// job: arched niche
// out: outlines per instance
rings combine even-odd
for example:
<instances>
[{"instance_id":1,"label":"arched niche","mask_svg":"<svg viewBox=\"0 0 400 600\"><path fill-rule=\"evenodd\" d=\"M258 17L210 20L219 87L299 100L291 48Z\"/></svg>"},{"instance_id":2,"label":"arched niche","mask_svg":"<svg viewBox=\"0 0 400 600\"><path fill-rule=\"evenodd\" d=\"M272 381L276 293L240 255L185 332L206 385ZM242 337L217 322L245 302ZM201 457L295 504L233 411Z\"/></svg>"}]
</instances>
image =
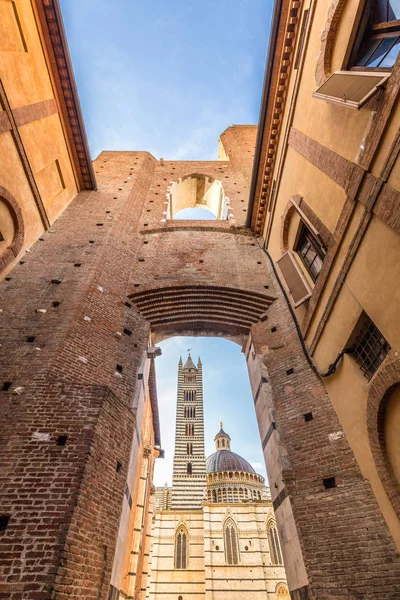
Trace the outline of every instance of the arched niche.
<instances>
[{"instance_id":1,"label":"arched niche","mask_svg":"<svg viewBox=\"0 0 400 600\"><path fill-rule=\"evenodd\" d=\"M381 369L375 377L369 393L367 405L367 425L371 449L380 479L398 517L400 518L400 452L398 443L400 432L400 361L396 360Z\"/></svg>"},{"instance_id":2,"label":"arched niche","mask_svg":"<svg viewBox=\"0 0 400 600\"><path fill-rule=\"evenodd\" d=\"M167 219L174 219L179 212L188 209L204 209L213 214L215 219L222 220L227 219L227 204L222 183L213 177L197 173L193 173L182 178L171 184L167 196L168 200Z\"/></svg>"},{"instance_id":3,"label":"arched niche","mask_svg":"<svg viewBox=\"0 0 400 600\"><path fill-rule=\"evenodd\" d=\"M22 247L24 238L24 227L21 210L15 199L4 187L0 186L0 274L18 255Z\"/></svg>"}]
</instances>

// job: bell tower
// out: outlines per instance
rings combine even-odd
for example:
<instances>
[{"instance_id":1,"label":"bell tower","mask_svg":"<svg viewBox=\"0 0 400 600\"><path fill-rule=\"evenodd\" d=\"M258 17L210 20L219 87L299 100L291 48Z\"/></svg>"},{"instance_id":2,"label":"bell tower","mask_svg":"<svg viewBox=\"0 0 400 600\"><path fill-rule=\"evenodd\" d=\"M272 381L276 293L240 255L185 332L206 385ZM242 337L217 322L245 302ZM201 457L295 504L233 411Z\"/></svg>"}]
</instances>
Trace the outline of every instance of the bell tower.
<instances>
[{"instance_id":1,"label":"bell tower","mask_svg":"<svg viewBox=\"0 0 400 600\"><path fill-rule=\"evenodd\" d=\"M187 360L184 366L181 358L178 365L177 407L176 420L175 447L171 509L200 509L206 484L206 472L204 434L202 362L199 357L196 368L189 353Z\"/></svg>"}]
</instances>

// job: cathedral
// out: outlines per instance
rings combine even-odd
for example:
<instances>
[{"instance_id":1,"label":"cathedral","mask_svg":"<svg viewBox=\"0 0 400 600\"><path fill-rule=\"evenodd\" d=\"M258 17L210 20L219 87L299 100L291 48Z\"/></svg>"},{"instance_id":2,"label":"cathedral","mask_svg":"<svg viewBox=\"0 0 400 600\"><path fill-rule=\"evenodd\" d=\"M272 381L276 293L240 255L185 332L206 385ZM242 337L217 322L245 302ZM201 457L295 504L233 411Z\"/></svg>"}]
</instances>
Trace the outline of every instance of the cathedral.
<instances>
[{"instance_id":1,"label":"cathedral","mask_svg":"<svg viewBox=\"0 0 400 600\"><path fill-rule=\"evenodd\" d=\"M205 454L203 388L203 372L200 357L196 367L190 355L184 365L179 361L178 374L175 449L172 487L158 488L155 493L152 542L146 600L187 600L194 598L212 600L243 600L251 597L255 600L288 600L289 596L270 492L264 485L264 478L256 473L249 462L231 450L231 438L223 429L222 423L214 439L216 451L206 459Z\"/></svg>"},{"instance_id":2,"label":"cathedral","mask_svg":"<svg viewBox=\"0 0 400 600\"><path fill-rule=\"evenodd\" d=\"M282 598L289 592L291 600L400 600L400 297L400 5L392 0L274 0L258 124L232 124L218 135L218 160L175 160L153 156L146 148L101 152L94 161L90 152L59 0L0 0L0 598L7 600L143 600L158 600ZM239 345L246 365L270 489L244 460L230 451L231 441L223 429L216 437L216 453L205 461L201 365L189 361L179 368L176 446L172 489L153 489L154 460L163 455L156 380L157 344L168 337L189 335L221 337ZM207 208L215 220L178 219L176 214L184 208ZM64 3L79 14L81 2ZM99 100L90 85L92 106ZM115 112L117 97L106 108ZM109 37L102 36L105 55Z\"/></svg>"}]
</instances>

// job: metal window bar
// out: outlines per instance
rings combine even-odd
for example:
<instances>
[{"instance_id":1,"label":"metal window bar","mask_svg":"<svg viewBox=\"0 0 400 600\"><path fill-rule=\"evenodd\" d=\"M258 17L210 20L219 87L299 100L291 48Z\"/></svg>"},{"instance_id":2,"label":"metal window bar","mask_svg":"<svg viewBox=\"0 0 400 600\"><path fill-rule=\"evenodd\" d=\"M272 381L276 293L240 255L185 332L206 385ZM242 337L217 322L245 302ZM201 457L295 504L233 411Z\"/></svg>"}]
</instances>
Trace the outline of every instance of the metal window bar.
<instances>
[{"instance_id":1,"label":"metal window bar","mask_svg":"<svg viewBox=\"0 0 400 600\"><path fill-rule=\"evenodd\" d=\"M363 326L356 340L354 356L359 365L361 370L366 378L370 380L383 362L391 348L389 344L379 330L369 318Z\"/></svg>"}]
</instances>

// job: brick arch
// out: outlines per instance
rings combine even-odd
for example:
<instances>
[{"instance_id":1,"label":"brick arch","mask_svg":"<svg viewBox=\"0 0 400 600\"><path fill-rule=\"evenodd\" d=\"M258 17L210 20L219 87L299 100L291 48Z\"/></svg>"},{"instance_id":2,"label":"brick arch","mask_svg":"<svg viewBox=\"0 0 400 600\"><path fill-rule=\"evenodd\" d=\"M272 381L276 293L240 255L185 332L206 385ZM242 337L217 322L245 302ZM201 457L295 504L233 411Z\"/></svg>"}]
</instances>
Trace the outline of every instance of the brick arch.
<instances>
[{"instance_id":1,"label":"brick arch","mask_svg":"<svg viewBox=\"0 0 400 600\"><path fill-rule=\"evenodd\" d=\"M340 20L347 0L332 0L328 10L328 17L321 35L321 44L315 76L316 83L319 87L331 74L331 64L333 48Z\"/></svg>"},{"instance_id":2,"label":"brick arch","mask_svg":"<svg viewBox=\"0 0 400 600\"><path fill-rule=\"evenodd\" d=\"M247 335L254 324L266 318L266 313L274 298L270 296L259 293L227 286L192 284L164 287L150 287L139 292L133 293L129 296L145 319L150 322L151 328L154 333L166 336L173 335L184 335L188 330L195 334L224 335L228 337Z\"/></svg>"},{"instance_id":3,"label":"brick arch","mask_svg":"<svg viewBox=\"0 0 400 600\"><path fill-rule=\"evenodd\" d=\"M14 223L15 231L14 237L12 242L0 256L0 273L17 257L23 245L24 237L24 224L21 210L16 200L7 189L0 185L0 199L4 201L8 207Z\"/></svg>"},{"instance_id":4,"label":"brick arch","mask_svg":"<svg viewBox=\"0 0 400 600\"><path fill-rule=\"evenodd\" d=\"M288 250L289 250L288 243L288 234L290 221L295 211L295 206L294 208L293 202L299 205L302 199L302 195L296 194L289 199L286 205L282 215L280 240L281 244L281 250L282 254Z\"/></svg>"},{"instance_id":5,"label":"brick arch","mask_svg":"<svg viewBox=\"0 0 400 600\"><path fill-rule=\"evenodd\" d=\"M177 213L183 209L195 206L204 208L214 214L216 219L220 220L225 212L224 210L226 197L223 184L221 180L206 173L190 172L170 183L166 196L169 203L167 213L170 218L174 218ZM191 194L191 202L177 210L175 206L172 211L173 198L174 192L188 180L196 180L196 188L195 195ZM216 189L211 195L212 197L210 201L210 192L215 184ZM205 199L208 194L208 202L200 202L199 198ZM216 202L218 206L218 209L214 206Z\"/></svg>"},{"instance_id":6,"label":"brick arch","mask_svg":"<svg viewBox=\"0 0 400 600\"><path fill-rule=\"evenodd\" d=\"M384 433L383 429L385 413L391 392L400 384L400 360L396 360L382 368L379 373L375 376L368 395L367 404L367 427L371 449L381 481L398 517L400 518L400 485L395 476L389 463L385 448Z\"/></svg>"}]
</instances>

